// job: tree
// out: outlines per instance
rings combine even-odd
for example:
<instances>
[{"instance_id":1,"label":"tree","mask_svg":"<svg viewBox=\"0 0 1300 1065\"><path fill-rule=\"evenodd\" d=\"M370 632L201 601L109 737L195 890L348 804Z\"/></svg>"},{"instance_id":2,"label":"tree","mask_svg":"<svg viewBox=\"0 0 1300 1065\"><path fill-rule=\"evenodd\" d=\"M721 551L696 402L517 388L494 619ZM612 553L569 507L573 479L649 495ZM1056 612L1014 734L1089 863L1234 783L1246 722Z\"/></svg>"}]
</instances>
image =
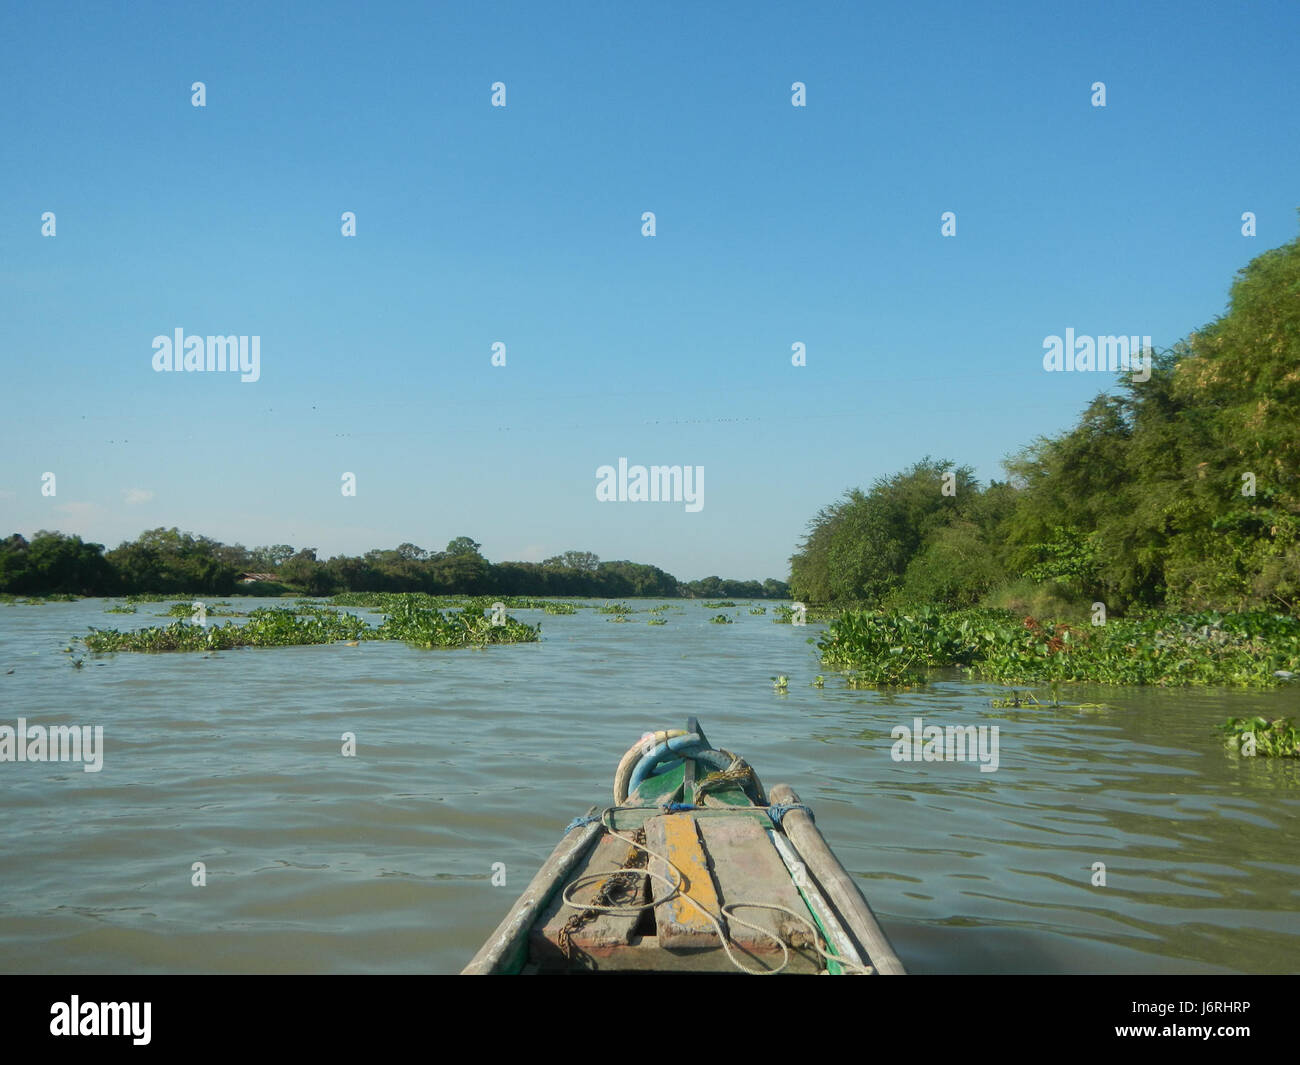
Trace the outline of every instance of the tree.
<instances>
[{"instance_id":1,"label":"tree","mask_svg":"<svg viewBox=\"0 0 1300 1065\"><path fill-rule=\"evenodd\" d=\"M478 555L481 545L466 536L460 536L449 542L446 549L445 554L452 557L468 555Z\"/></svg>"},{"instance_id":2,"label":"tree","mask_svg":"<svg viewBox=\"0 0 1300 1065\"><path fill-rule=\"evenodd\" d=\"M822 510L811 524L802 546L791 560L791 590L800 599L811 602L882 602L901 586L908 564L932 535L962 514L981 491L970 467L953 468L951 463L925 458L900 474L876 479L868 493L851 489L840 502ZM954 494L944 494L949 483Z\"/></svg>"}]
</instances>

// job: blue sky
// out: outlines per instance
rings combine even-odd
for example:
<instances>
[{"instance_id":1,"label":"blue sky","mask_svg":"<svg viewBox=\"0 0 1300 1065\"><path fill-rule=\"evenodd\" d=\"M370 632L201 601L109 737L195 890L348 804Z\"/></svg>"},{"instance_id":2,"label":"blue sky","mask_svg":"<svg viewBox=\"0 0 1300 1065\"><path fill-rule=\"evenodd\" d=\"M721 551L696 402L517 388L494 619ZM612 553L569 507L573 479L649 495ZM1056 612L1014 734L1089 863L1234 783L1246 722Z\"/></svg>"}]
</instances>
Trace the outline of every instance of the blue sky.
<instances>
[{"instance_id":1,"label":"blue sky","mask_svg":"<svg viewBox=\"0 0 1300 1065\"><path fill-rule=\"evenodd\" d=\"M1062 431L1110 377L1043 372L1043 339L1050 334L1141 334L1163 349L1222 312L1233 273L1258 254L1296 237L1300 151L1295 65L1300 5L1157 4L691 4L488 4L8 5L0 18L0 349L6 381L0 456L0 534L55 528L111 545L163 524L238 543L316 546L322 558L410 541L430 550L470 534L492 560L538 559L570 548L658 564L678 576L780 577L810 517L842 493L932 454L998 478L1002 459L1038 435ZM261 378L152 370L154 336L185 333L260 336ZM596 468L628 462L704 466L705 505L597 502ZM957 212L957 236L940 236L942 212ZM1258 236L1241 236L1242 212L1256 212ZM340 235L342 212L356 212L357 236ZM791 106L792 82L806 83L807 107ZM206 107L191 106L192 82L206 83ZM1106 83L1106 108L1090 105L1094 81ZM807 366L791 366L792 343L806 343ZM41 236L44 211L56 213L57 236ZM656 213L656 236L641 236L643 211ZM357 496L342 496L342 473L356 473ZM495 81L506 84L506 107L490 106ZM55 497L40 494L45 471L57 474ZM489 362L496 341L506 344L506 366Z\"/></svg>"}]
</instances>

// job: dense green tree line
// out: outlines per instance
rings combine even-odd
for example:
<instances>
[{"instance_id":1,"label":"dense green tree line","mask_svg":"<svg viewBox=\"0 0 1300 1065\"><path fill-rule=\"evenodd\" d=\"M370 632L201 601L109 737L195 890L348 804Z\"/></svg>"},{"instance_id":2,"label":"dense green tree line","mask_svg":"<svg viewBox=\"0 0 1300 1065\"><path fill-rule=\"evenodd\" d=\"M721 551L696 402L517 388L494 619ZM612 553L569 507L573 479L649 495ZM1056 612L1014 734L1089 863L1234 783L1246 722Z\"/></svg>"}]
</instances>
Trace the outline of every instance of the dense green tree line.
<instances>
[{"instance_id":1,"label":"dense green tree line","mask_svg":"<svg viewBox=\"0 0 1300 1065\"><path fill-rule=\"evenodd\" d=\"M1300 606L1300 246L1300 239L1257 257L1236 275L1227 313L1154 359L1149 381L1122 374L1117 392L1097 395L1073 428L1057 436L1037 439L1005 462L1009 480L980 485L969 469L926 458L902 473L875 481L868 491L854 490L816 515L791 562L792 595L810 602L900 607L926 603L950 607L1103 601L1111 609L1237 610L1259 608L1295 614Z\"/></svg>"},{"instance_id":2,"label":"dense green tree line","mask_svg":"<svg viewBox=\"0 0 1300 1065\"><path fill-rule=\"evenodd\" d=\"M428 551L408 542L390 550L373 550L360 557L340 556L319 560L315 549L279 545L251 549L160 527L105 553L103 546L56 532L39 531L30 542L16 533L0 543L0 593L35 595L54 593L105 595L164 593L229 595L237 591L290 590L318 596L344 592L423 592L436 595L501 595L625 597L786 597L789 588L783 581L738 581L711 577L683 583L656 566L628 561L602 561L589 552L570 551L540 562L489 562L480 552L480 545L467 537L454 538L443 551ZM261 585L242 585L243 574L264 574L273 579Z\"/></svg>"}]
</instances>

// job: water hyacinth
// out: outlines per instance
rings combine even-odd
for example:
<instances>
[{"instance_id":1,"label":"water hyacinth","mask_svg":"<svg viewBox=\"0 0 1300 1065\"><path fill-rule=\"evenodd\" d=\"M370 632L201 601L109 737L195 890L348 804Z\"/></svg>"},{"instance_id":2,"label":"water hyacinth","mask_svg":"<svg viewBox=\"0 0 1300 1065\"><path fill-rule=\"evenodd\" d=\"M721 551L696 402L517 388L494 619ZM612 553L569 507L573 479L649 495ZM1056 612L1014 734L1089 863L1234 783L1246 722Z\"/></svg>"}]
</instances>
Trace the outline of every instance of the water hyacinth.
<instances>
[{"instance_id":1,"label":"water hyacinth","mask_svg":"<svg viewBox=\"0 0 1300 1065\"><path fill-rule=\"evenodd\" d=\"M831 623L818 644L825 665L855 672L858 685L901 686L924 683L931 670L957 666L980 678L1005 683L1039 684L1065 682L1174 686L1203 685L1267 688L1286 682L1280 674L1300 660L1300 619L1268 614L1180 615L1111 619L1103 626L1078 626L1048 623L998 610L941 611L929 608L915 611L849 611Z\"/></svg>"},{"instance_id":2,"label":"water hyacinth","mask_svg":"<svg viewBox=\"0 0 1300 1065\"><path fill-rule=\"evenodd\" d=\"M1225 742L1231 748L1247 756L1283 757L1300 758L1300 732L1289 717L1270 721L1263 717L1256 716L1252 718L1231 718L1217 728L1225 734Z\"/></svg>"},{"instance_id":3,"label":"water hyacinth","mask_svg":"<svg viewBox=\"0 0 1300 1065\"><path fill-rule=\"evenodd\" d=\"M247 623L202 626L183 619L170 625L125 632L92 628L83 643L93 652L131 651L140 652L203 651L232 649L242 647L276 647L370 640L398 640L420 648L480 646L497 643L536 642L541 627L528 626L508 617L498 625L480 611L469 609L450 615L406 600L392 605L383 623L374 628L357 615L312 603L292 608L264 608L250 612Z\"/></svg>"},{"instance_id":4,"label":"water hyacinth","mask_svg":"<svg viewBox=\"0 0 1300 1065\"><path fill-rule=\"evenodd\" d=\"M475 607L467 607L456 614L418 606L414 603L402 603L392 608L385 620L369 638L401 641L424 649L461 647L503 643L536 642L540 637L540 626L530 626L508 616L499 624Z\"/></svg>"},{"instance_id":5,"label":"water hyacinth","mask_svg":"<svg viewBox=\"0 0 1300 1065\"><path fill-rule=\"evenodd\" d=\"M92 628L84 640L86 647L93 652L125 651L150 652L222 650L243 647L270 647L328 643L366 638L368 627L365 621L355 615L337 612L331 615L315 615L301 619L292 608L263 608L250 613L247 623L203 626L180 620L170 625L125 632Z\"/></svg>"},{"instance_id":6,"label":"water hyacinth","mask_svg":"<svg viewBox=\"0 0 1300 1065\"><path fill-rule=\"evenodd\" d=\"M509 609L541 609L551 613L570 613L569 604L556 604L541 598L521 596L491 596L435 595L423 593L377 592L347 592L332 596L328 602L334 606L370 608L387 612L408 603L427 609L491 609L495 603L500 602ZM549 610L552 605L560 609ZM315 602L308 600L299 600L299 602Z\"/></svg>"},{"instance_id":7,"label":"water hyacinth","mask_svg":"<svg viewBox=\"0 0 1300 1065\"><path fill-rule=\"evenodd\" d=\"M69 593L50 593L24 597L11 593L0 593L0 603L23 605L43 605L54 602L76 602L82 597Z\"/></svg>"}]
</instances>

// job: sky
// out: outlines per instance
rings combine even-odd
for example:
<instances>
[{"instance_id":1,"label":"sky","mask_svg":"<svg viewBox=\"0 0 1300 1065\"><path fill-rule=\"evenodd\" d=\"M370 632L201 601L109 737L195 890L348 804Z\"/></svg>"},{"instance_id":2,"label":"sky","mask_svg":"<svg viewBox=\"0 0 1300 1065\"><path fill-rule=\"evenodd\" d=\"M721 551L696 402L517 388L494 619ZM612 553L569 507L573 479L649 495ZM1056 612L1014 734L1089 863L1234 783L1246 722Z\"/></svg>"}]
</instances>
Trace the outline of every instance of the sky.
<instances>
[{"instance_id":1,"label":"sky","mask_svg":"<svg viewBox=\"0 0 1300 1065\"><path fill-rule=\"evenodd\" d=\"M491 560L538 560L571 549L658 565L678 577L786 578L789 558L817 510L928 455L1000 479L1003 460L1037 437L1062 432L1116 375L1043 369L1047 336L1139 335L1163 350L1223 313L1235 271L1298 234L1300 4L1286 3L1033 3L406 4L6 4L0 14L0 534L56 529L113 547L149 528L173 526L228 542L316 547L320 558L411 542L430 550L468 534ZM703 467L703 503L598 500L598 467L636 464ZM155 338L197 335L258 337L258 376L155 369Z\"/></svg>"}]
</instances>

